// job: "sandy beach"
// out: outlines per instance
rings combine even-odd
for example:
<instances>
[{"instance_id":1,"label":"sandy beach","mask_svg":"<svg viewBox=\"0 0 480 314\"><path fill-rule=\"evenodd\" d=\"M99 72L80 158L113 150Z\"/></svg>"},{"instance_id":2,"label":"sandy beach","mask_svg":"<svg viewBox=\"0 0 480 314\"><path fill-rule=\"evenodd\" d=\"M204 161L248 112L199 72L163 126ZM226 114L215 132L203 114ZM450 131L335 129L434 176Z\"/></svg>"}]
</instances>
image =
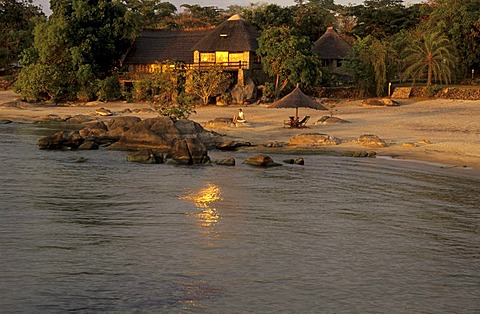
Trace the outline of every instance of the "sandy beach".
<instances>
[{"instance_id":1,"label":"sandy beach","mask_svg":"<svg viewBox=\"0 0 480 314\"><path fill-rule=\"evenodd\" d=\"M299 116L311 115L307 128L301 129L283 128L283 121L295 113L294 109L273 109L263 105L242 105L248 123L244 126L211 128L207 129L241 140L250 142L256 146L272 142L288 143L292 136L302 133L319 133L331 135L342 140L342 145L322 147L319 151L334 151L373 150L377 152L377 156L389 156L396 158L441 163L448 167L459 167L480 170L480 101L469 101L442 99L398 99L399 106L391 107L361 107L362 100L342 100L335 104L334 116L350 122L333 124L315 124L322 116L330 115L330 111L321 111L304 108L299 109ZM102 107L110 110L116 115L133 115L141 118L156 117L157 113L146 110L127 114L122 112L127 108L131 110L149 108L147 103L128 103L124 102L76 104L31 104L20 102L19 96L11 91L0 91L0 118L17 122L33 122L41 120L50 114L57 115L61 117L81 114L96 116L95 110ZM207 122L216 118L232 118L241 106L212 106L196 108L196 113L191 115L191 119L203 125ZM355 143L355 139L364 134L374 134L389 144L387 148L367 148Z\"/></svg>"}]
</instances>

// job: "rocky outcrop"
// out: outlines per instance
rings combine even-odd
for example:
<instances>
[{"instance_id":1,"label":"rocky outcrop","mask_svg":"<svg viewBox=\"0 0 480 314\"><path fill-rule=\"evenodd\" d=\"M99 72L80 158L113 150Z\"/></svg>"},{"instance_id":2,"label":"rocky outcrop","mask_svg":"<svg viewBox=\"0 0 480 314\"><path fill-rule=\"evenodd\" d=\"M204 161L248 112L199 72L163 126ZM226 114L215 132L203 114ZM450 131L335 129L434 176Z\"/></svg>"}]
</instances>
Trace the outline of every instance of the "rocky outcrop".
<instances>
[{"instance_id":1,"label":"rocky outcrop","mask_svg":"<svg viewBox=\"0 0 480 314\"><path fill-rule=\"evenodd\" d=\"M73 149L78 149L80 145L86 140L81 136L78 131L60 131L51 136L45 137L40 139L37 143L40 149L62 149L66 148Z\"/></svg>"},{"instance_id":2,"label":"rocky outcrop","mask_svg":"<svg viewBox=\"0 0 480 314\"><path fill-rule=\"evenodd\" d=\"M388 146L386 142L378 137L378 136L371 134L364 134L366 135L361 135L358 139L357 137L356 143L368 147L379 148Z\"/></svg>"},{"instance_id":3,"label":"rocky outcrop","mask_svg":"<svg viewBox=\"0 0 480 314\"><path fill-rule=\"evenodd\" d=\"M163 154L154 151L150 149L145 149L130 154L126 156L127 161L131 162L135 162L147 164L158 164L163 163L164 157L163 159Z\"/></svg>"},{"instance_id":4,"label":"rocky outcrop","mask_svg":"<svg viewBox=\"0 0 480 314\"><path fill-rule=\"evenodd\" d=\"M245 85L239 83L232 89L231 94L231 102L235 104L241 104L250 103L254 102L257 97L257 89L255 84L252 79L248 79Z\"/></svg>"},{"instance_id":5,"label":"rocky outcrop","mask_svg":"<svg viewBox=\"0 0 480 314\"><path fill-rule=\"evenodd\" d=\"M227 141L217 144L215 148L221 150L228 151L232 151L237 149L241 147L249 147L253 145L249 142L233 140L234 141Z\"/></svg>"},{"instance_id":6,"label":"rocky outcrop","mask_svg":"<svg viewBox=\"0 0 480 314\"><path fill-rule=\"evenodd\" d=\"M206 121L205 127L210 128L221 128L230 127L234 126L233 122L233 118L228 118L225 117L221 118L216 118L207 122Z\"/></svg>"},{"instance_id":7,"label":"rocky outcrop","mask_svg":"<svg viewBox=\"0 0 480 314\"><path fill-rule=\"evenodd\" d=\"M281 166L281 164L274 162L274 161L270 156L264 155L256 155L251 157L250 157L245 160L244 163L250 165L260 167L270 167Z\"/></svg>"},{"instance_id":8,"label":"rocky outcrop","mask_svg":"<svg viewBox=\"0 0 480 314\"><path fill-rule=\"evenodd\" d=\"M228 166L235 166L236 162L234 158L227 158L225 159L220 159L215 161L215 164L219 165Z\"/></svg>"},{"instance_id":9,"label":"rocky outcrop","mask_svg":"<svg viewBox=\"0 0 480 314\"><path fill-rule=\"evenodd\" d=\"M210 158L207 153L207 148L198 138L190 137L191 138L179 139L174 140L173 146L170 153L166 157L166 162L184 165L201 165L210 164Z\"/></svg>"},{"instance_id":10,"label":"rocky outcrop","mask_svg":"<svg viewBox=\"0 0 480 314\"><path fill-rule=\"evenodd\" d=\"M300 146L312 147L316 146L320 146L339 145L341 142L341 140L332 136L327 134L315 133L303 133L295 136L290 139L289 145Z\"/></svg>"}]
</instances>

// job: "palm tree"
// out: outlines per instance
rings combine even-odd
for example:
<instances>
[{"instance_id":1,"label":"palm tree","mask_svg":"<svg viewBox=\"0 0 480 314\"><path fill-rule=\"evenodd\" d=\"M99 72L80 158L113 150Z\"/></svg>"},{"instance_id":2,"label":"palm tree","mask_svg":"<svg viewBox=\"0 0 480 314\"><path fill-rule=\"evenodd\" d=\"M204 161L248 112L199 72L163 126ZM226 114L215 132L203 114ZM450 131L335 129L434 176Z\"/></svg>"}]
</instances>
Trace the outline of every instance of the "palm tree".
<instances>
[{"instance_id":1,"label":"palm tree","mask_svg":"<svg viewBox=\"0 0 480 314\"><path fill-rule=\"evenodd\" d=\"M439 32L433 33L424 33L421 38L414 41L411 46L407 47L405 50L406 57L404 61L406 66L403 73L404 79L413 78L414 82L418 79L425 77L427 74L427 88L431 87L432 79L447 84L451 81L452 74L456 60L454 50L454 46L448 38Z\"/></svg>"}]
</instances>

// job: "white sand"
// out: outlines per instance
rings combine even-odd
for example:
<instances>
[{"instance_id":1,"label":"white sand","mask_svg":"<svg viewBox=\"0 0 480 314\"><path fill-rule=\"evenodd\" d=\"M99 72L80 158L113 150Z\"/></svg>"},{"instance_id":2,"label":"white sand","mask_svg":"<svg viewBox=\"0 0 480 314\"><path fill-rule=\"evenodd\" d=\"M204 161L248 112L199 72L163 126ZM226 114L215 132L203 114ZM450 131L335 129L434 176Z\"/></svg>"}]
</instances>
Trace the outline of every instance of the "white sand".
<instances>
[{"instance_id":1,"label":"white sand","mask_svg":"<svg viewBox=\"0 0 480 314\"><path fill-rule=\"evenodd\" d=\"M302 133L319 133L328 134L341 139L346 142L334 147L328 146L327 150L375 150L379 156L391 156L408 159L437 162L460 167L470 167L480 171L480 101L466 101L439 99L420 100L411 99L407 100L399 100L400 107L360 107L361 100L346 100L336 104L334 115L351 123L314 125L322 116L329 115L329 112L303 108L299 109L299 116L312 115L305 129L289 129L283 127L283 121L295 113L295 109L272 109L262 105L254 105L242 106L249 126L218 128L213 131L256 144L264 144L270 142L288 142L292 136ZM75 104L65 105L38 105L24 104L20 106L12 106L8 103L19 99L17 95L11 91L0 91L0 119L29 122L40 120L48 114L55 114L61 116L73 116L78 114L95 115L95 110L101 107L106 108L117 114L121 114L124 109L149 108L148 104L139 103L96 103L88 105ZM239 106L208 106L197 108L197 113L190 116L191 119L202 124L215 118L230 118L237 113ZM352 143L362 134L375 134L388 143L389 147L371 149ZM422 144L415 147L404 147L405 142L415 143L423 140L429 141L433 144ZM141 118L154 117L157 113L130 113Z\"/></svg>"}]
</instances>

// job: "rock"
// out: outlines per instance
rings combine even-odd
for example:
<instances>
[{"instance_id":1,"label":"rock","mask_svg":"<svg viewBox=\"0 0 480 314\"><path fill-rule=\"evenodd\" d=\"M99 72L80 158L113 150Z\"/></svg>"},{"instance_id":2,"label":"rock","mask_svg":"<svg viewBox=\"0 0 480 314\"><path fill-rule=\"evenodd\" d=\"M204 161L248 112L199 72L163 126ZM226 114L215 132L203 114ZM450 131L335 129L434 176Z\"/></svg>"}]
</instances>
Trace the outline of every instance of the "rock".
<instances>
[{"instance_id":1,"label":"rock","mask_svg":"<svg viewBox=\"0 0 480 314\"><path fill-rule=\"evenodd\" d=\"M283 145L285 144L277 141L271 141L273 142L269 142L264 145L266 147L277 148L285 146Z\"/></svg>"},{"instance_id":2,"label":"rock","mask_svg":"<svg viewBox=\"0 0 480 314\"><path fill-rule=\"evenodd\" d=\"M91 116L85 115L76 115L72 117L68 118L70 119L65 120L70 123L76 124L80 124L92 121L95 119Z\"/></svg>"},{"instance_id":3,"label":"rock","mask_svg":"<svg viewBox=\"0 0 480 314\"><path fill-rule=\"evenodd\" d=\"M181 138L182 135L179 130L175 127L174 122L170 118L162 116L163 117L152 118L146 119L139 122L134 125L129 129L125 131L119 140L111 145L110 148L124 150L137 150L149 148L165 152L169 151L174 140Z\"/></svg>"},{"instance_id":4,"label":"rock","mask_svg":"<svg viewBox=\"0 0 480 314\"><path fill-rule=\"evenodd\" d=\"M96 142L88 140L88 141L83 142L78 148L80 150L95 150L99 149L99 145Z\"/></svg>"},{"instance_id":5,"label":"rock","mask_svg":"<svg viewBox=\"0 0 480 314\"><path fill-rule=\"evenodd\" d=\"M215 161L215 164L219 165L228 166L235 166L236 163L234 158L228 158L226 159L220 159Z\"/></svg>"},{"instance_id":6,"label":"rock","mask_svg":"<svg viewBox=\"0 0 480 314\"><path fill-rule=\"evenodd\" d=\"M163 163L163 154L154 151L150 149L144 149L130 154L125 158L130 162L135 162L149 164L158 164Z\"/></svg>"},{"instance_id":7,"label":"rock","mask_svg":"<svg viewBox=\"0 0 480 314\"><path fill-rule=\"evenodd\" d=\"M38 140L37 144L40 149L60 149L67 148L76 149L83 143L84 139L80 135L78 131L60 131L51 136L44 137Z\"/></svg>"},{"instance_id":8,"label":"rock","mask_svg":"<svg viewBox=\"0 0 480 314\"><path fill-rule=\"evenodd\" d=\"M376 152L374 151L354 151L352 152L347 152L343 153L344 156L351 157L362 157L360 158L369 157L376 157Z\"/></svg>"},{"instance_id":9,"label":"rock","mask_svg":"<svg viewBox=\"0 0 480 314\"><path fill-rule=\"evenodd\" d=\"M303 133L295 136L290 139L289 145L304 146L318 146L339 145L341 142L341 140L332 136L327 134L313 133Z\"/></svg>"},{"instance_id":10,"label":"rock","mask_svg":"<svg viewBox=\"0 0 480 314\"><path fill-rule=\"evenodd\" d=\"M327 124L344 123L349 123L348 121L341 119L337 117L325 116L324 116L318 120L314 123L315 125L322 124Z\"/></svg>"},{"instance_id":11,"label":"rock","mask_svg":"<svg viewBox=\"0 0 480 314\"><path fill-rule=\"evenodd\" d=\"M83 163L87 161L89 159L82 157L77 158L74 162L77 163Z\"/></svg>"},{"instance_id":12,"label":"rock","mask_svg":"<svg viewBox=\"0 0 480 314\"><path fill-rule=\"evenodd\" d=\"M199 165L210 164L210 159L207 153L207 148L199 139L192 137L193 138L180 139L176 139L173 144L171 151L166 158L175 161L175 163L183 165Z\"/></svg>"},{"instance_id":13,"label":"rock","mask_svg":"<svg viewBox=\"0 0 480 314\"><path fill-rule=\"evenodd\" d=\"M49 114L47 115L42 117L41 120L45 122L60 122L64 121L59 115L53 114Z\"/></svg>"},{"instance_id":14,"label":"rock","mask_svg":"<svg viewBox=\"0 0 480 314\"><path fill-rule=\"evenodd\" d=\"M305 163L303 158L301 156L300 158L296 158L294 161L295 164L300 165L304 165L304 163Z\"/></svg>"},{"instance_id":15,"label":"rock","mask_svg":"<svg viewBox=\"0 0 480 314\"><path fill-rule=\"evenodd\" d=\"M283 162L289 164L293 164L295 163L295 159L293 158L289 158L291 159L287 159L283 160Z\"/></svg>"},{"instance_id":16,"label":"rock","mask_svg":"<svg viewBox=\"0 0 480 314\"><path fill-rule=\"evenodd\" d=\"M244 163L249 165L261 167L268 167L281 166L281 164L277 163L275 163L273 159L269 156L263 155L257 155L250 157L245 160Z\"/></svg>"},{"instance_id":17,"label":"rock","mask_svg":"<svg viewBox=\"0 0 480 314\"><path fill-rule=\"evenodd\" d=\"M12 120L2 119L0 120L0 124L8 124L12 123Z\"/></svg>"},{"instance_id":18,"label":"rock","mask_svg":"<svg viewBox=\"0 0 480 314\"><path fill-rule=\"evenodd\" d=\"M141 118L132 116L125 116L121 117L117 117L113 118L108 121L104 122L108 130L108 136L117 140L119 140L123 134L127 131L132 127L141 121Z\"/></svg>"},{"instance_id":19,"label":"rock","mask_svg":"<svg viewBox=\"0 0 480 314\"><path fill-rule=\"evenodd\" d=\"M102 107L98 109L94 112L98 115L101 116L112 116L113 114L110 110Z\"/></svg>"},{"instance_id":20,"label":"rock","mask_svg":"<svg viewBox=\"0 0 480 314\"><path fill-rule=\"evenodd\" d=\"M422 139L424 140L420 140L415 143L419 145L424 145L433 144L430 140Z\"/></svg>"},{"instance_id":21,"label":"rock","mask_svg":"<svg viewBox=\"0 0 480 314\"><path fill-rule=\"evenodd\" d=\"M257 96L257 89L252 79L248 79L244 85L240 83L237 84L232 90L230 94L231 94L231 102L235 104L240 104L240 105L248 103L253 103Z\"/></svg>"},{"instance_id":22,"label":"rock","mask_svg":"<svg viewBox=\"0 0 480 314\"><path fill-rule=\"evenodd\" d=\"M388 146L386 142L379 138L378 136L370 134L364 134L366 135L361 135L356 141L356 143L360 144L367 147L373 147L377 148L386 147Z\"/></svg>"},{"instance_id":23,"label":"rock","mask_svg":"<svg viewBox=\"0 0 480 314\"><path fill-rule=\"evenodd\" d=\"M415 143L409 142L405 142L401 145L404 147L417 147L417 144Z\"/></svg>"},{"instance_id":24,"label":"rock","mask_svg":"<svg viewBox=\"0 0 480 314\"><path fill-rule=\"evenodd\" d=\"M398 106L399 104L399 103L392 99L388 98L383 98L379 99L368 99L364 100L361 104L361 106Z\"/></svg>"},{"instance_id":25,"label":"rock","mask_svg":"<svg viewBox=\"0 0 480 314\"><path fill-rule=\"evenodd\" d=\"M217 144L218 145L214 148L221 150L227 151L231 151L235 150L240 147L248 147L252 146L250 142L238 141L233 141L224 142Z\"/></svg>"},{"instance_id":26,"label":"rock","mask_svg":"<svg viewBox=\"0 0 480 314\"><path fill-rule=\"evenodd\" d=\"M80 136L81 136L86 139L91 139L93 140L106 137L107 135L108 128L104 122L95 122L89 124L85 127L79 131Z\"/></svg>"}]
</instances>

